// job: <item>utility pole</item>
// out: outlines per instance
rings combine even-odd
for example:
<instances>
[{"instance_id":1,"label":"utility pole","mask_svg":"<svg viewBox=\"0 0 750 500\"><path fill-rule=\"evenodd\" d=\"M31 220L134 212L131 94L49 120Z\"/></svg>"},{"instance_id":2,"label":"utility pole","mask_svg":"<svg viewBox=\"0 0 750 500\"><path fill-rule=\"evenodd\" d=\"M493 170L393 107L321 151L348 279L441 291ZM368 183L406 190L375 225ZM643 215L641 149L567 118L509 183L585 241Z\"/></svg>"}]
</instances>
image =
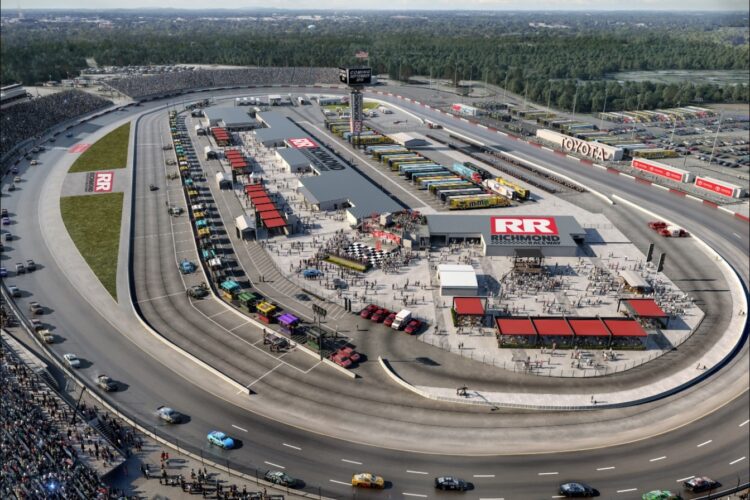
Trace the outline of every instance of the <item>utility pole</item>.
<instances>
[{"instance_id":1,"label":"utility pole","mask_svg":"<svg viewBox=\"0 0 750 500\"><path fill-rule=\"evenodd\" d=\"M606 112L607 96L608 89L605 81L605 91L604 102L603 106L602 115L600 118L600 128L604 128L604 124L603 121L604 121L603 114Z\"/></svg>"},{"instance_id":2,"label":"utility pole","mask_svg":"<svg viewBox=\"0 0 750 500\"><path fill-rule=\"evenodd\" d=\"M674 135L676 130L677 120L677 119L675 116L673 128L671 133L670 142L670 146L674 145L673 144ZM678 100L678 104L677 106L678 108L680 107L680 103Z\"/></svg>"},{"instance_id":3,"label":"utility pole","mask_svg":"<svg viewBox=\"0 0 750 500\"><path fill-rule=\"evenodd\" d=\"M572 110L572 114L575 115L576 106L577 102L577 96L579 88L578 89L577 81L576 83L576 90L574 96Z\"/></svg>"},{"instance_id":4,"label":"utility pole","mask_svg":"<svg viewBox=\"0 0 750 500\"><path fill-rule=\"evenodd\" d=\"M507 101L507 89L509 76L509 72L506 72L506 75L504 87L503 102Z\"/></svg>"}]
</instances>

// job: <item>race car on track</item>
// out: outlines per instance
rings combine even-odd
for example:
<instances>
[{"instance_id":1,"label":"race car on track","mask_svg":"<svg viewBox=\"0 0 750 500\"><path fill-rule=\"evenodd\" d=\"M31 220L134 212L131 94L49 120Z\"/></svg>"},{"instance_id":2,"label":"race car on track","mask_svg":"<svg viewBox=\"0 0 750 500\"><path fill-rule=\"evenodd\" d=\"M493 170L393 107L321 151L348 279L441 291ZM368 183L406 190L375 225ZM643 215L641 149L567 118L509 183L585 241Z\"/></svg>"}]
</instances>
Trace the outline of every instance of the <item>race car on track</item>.
<instances>
[{"instance_id":1,"label":"race car on track","mask_svg":"<svg viewBox=\"0 0 750 500\"><path fill-rule=\"evenodd\" d=\"M642 495L642 500L681 500L682 497L667 490L655 490L646 493Z\"/></svg>"},{"instance_id":2,"label":"race car on track","mask_svg":"<svg viewBox=\"0 0 750 500\"><path fill-rule=\"evenodd\" d=\"M560 485L559 490L559 494L568 497L591 497L598 496L598 491L586 484L578 482L568 482Z\"/></svg>"},{"instance_id":3,"label":"race car on track","mask_svg":"<svg viewBox=\"0 0 750 500\"><path fill-rule=\"evenodd\" d=\"M160 419L168 423L178 423L181 419L181 414L169 407L163 406L159 406L157 409L157 414Z\"/></svg>"},{"instance_id":4,"label":"race car on track","mask_svg":"<svg viewBox=\"0 0 750 500\"><path fill-rule=\"evenodd\" d=\"M107 392L115 391L117 389L117 385L109 376L102 374L97 376L96 382L98 386L102 389Z\"/></svg>"},{"instance_id":5,"label":"race car on track","mask_svg":"<svg viewBox=\"0 0 750 500\"><path fill-rule=\"evenodd\" d=\"M464 480L453 477L447 476L435 478L435 488L442 490L465 491L469 488L469 484Z\"/></svg>"},{"instance_id":6,"label":"race car on track","mask_svg":"<svg viewBox=\"0 0 750 500\"><path fill-rule=\"evenodd\" d=\"M385 483L384 479L380 476L375 475L370 473L359 473L352 476L352 486L364 488L378 489L382 489L385 487Z\"/></svg>"},{"instance_id":7,"label":"race car on track","mask_svg":"<svg viewBox=\"0 0 750 500\"><path fill-rule=\"evenodd\" d=\"M224 433L220 431L212 431L208 433L207 438L210 444L226 449L230 449L234 447L234 440L230 437Z\"/></svg>"},{"instance_id":8,"label":"race car on track","mask_svg":"<svg viewBox=\"0 0 750 500\"><path fill-rule=\"evenodd\" d=\"M67 353L63 355L63 359L64 358L66 363L72 368L79 368L81 364L80 360L75 354L71 353Z\"/></svg>"},{"instance_id":9,"label":"race car on track","mask_svg":"<svg viewBox=\"0 0 750 500\"><path fill-rule=\"evenodd\" d=\"M264 477L266 481L283 486L293 488L297 485L298 480L282 471L273 471L269 470Z\"/></svg>"},{"instance_id":10,"label":"race car on track","mask_svg":"<svg viewBox=\"0 0 750 500\"><path fill-rule=\"evenodd\" d=\"M712 490L721 486L720 483L709 478L704 476L700 477L694 477L687 480L683 482L684 488L692 492L701 492L708 491Z\"/></svg>"}]
</instances>

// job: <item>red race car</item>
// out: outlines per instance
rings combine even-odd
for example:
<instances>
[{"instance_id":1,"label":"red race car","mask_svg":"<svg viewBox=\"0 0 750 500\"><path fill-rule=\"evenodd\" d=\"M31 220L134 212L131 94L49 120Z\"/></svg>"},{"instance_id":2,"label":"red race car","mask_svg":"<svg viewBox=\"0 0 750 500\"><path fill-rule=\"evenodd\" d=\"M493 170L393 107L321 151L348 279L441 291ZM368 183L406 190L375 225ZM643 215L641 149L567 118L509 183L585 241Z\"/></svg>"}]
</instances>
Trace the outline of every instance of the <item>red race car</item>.
<instances>
[{"instance_id":1,"label":"red race car","mask_svg":"<svg viewBox=\"0 0 750 500\"><path fill-rule=\"evenodd\" d=\"M379 307L373 304L370 304L360 312L360 317L364 319L369 319L378 309L379 311Z\"/></svg>"},{"instance_id":2,"label":"red race car","mask_svg":"<svg viewBox=\"0 0 750 500\"><path fill-rule=\"evenodd\" d=\"M415 334L420 331L423 325L423 323L419 320L414 319L416 320L411 320L404 329L405 333L410 334Z\"/></svg>"}]
</instances>

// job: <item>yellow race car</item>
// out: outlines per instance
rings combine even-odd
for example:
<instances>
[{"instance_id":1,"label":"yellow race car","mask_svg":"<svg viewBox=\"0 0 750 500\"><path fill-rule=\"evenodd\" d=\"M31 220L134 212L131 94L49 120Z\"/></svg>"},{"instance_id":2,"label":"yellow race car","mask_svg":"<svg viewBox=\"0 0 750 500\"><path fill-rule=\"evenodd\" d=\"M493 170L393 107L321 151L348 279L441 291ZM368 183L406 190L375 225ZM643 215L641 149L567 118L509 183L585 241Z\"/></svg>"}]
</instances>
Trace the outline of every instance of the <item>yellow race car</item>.
<instances>
[{"instance_id":1,"label":"yellow race car","mask_svg":"<svg viewBox=\"0 0 750 500\"><path fill-rule=\"evenodd\" d=\"M385 485L385 481L382 477L369 473L360 473L352 475L352 486L364 488L368 488L383 489Z\"/></svg>"}]
</instances>

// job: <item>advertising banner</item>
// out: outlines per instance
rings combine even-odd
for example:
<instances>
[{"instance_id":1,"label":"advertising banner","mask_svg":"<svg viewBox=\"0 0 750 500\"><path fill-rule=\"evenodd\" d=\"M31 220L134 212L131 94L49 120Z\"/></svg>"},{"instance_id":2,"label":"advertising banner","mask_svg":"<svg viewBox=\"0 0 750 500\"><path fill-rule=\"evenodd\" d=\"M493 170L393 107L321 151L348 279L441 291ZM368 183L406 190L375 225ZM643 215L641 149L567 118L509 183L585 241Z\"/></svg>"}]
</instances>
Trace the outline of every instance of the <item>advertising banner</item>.
<instances>
[{"instance_id":1,"label":"advertising banner","mask_svg":"<svg viewBox=\"0 0 750 500\"><path fill-rule=\"evenodd\" d=\"M662 177L680 182L686 182L686 176L687 172L678 169L672 168L664 164L641 159L633 159L631 165L634 168Z\"/></svg>"},{"instance_id":2,"label":"advertising banner","mask_svg":"<svg viewBox=\"0 0 750 500\"><path fill-rule=\"evenodd\" d=\"M711 191L724 196L731 197L736 197L735 193L739 188L729 185L721 184L714 180L709 180L708 178L704 178L698 177L695 182L695 186L703 189Z\"/></svg>"}]
</instances>

